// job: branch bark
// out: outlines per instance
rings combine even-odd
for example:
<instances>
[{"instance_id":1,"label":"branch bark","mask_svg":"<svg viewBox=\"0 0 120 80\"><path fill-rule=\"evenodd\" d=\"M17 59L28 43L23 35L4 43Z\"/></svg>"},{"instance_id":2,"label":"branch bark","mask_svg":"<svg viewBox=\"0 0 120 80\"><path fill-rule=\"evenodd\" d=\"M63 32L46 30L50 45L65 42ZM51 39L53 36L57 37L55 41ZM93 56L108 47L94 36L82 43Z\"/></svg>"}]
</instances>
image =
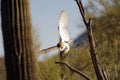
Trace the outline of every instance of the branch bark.
<instances>
[{"instance_id":1,"label":"branch bark","mask_svg":"<svg viewBox=\"0 0 120 80\"><path fill-rule=\"evenodd\" d=\"M90 80L90 78L83 73L78 70L74 68L66 62L54 62L57 64L62 64L69 68L70 70L80 75L86 79L86 80Z\"/></svg>"},{"instance_id":2,"label":"branch bark","mask_svg":"<svg viewBox=\"0 0 120 80\"><path fill-rule=\"evenodd\" d=\"M97 54L96 56L97 53L95 47L95 43L93 37L91 25L91 18L89 18L89 20L86 19L83 5L82 4L81 0L75 0L77 4L81 15L85 25L87 29L88 34L88 38L89 42L90 50L92 61L94 68L97 78L97 80L106 80L106 78L105 78L103 73L102 72L101 66L100 65L98 61Z\"/></svg>"}]
</instances>

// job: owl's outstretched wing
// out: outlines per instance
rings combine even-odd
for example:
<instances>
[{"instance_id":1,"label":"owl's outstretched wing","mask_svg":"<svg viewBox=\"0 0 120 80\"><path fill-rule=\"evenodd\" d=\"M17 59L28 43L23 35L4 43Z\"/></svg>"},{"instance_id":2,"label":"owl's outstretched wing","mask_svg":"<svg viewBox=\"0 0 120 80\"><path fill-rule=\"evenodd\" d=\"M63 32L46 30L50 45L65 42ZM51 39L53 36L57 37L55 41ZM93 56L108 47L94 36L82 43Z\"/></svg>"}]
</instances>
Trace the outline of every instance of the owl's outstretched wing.
<instances>
[{"instance_id":1,"label":"owl's outstretched wing","mask_svg":"<svg viewBox=\"0 0 120 80\"><path fill-rule=\"evenodd\" d=\"M60 36L61 41L66 42L68 42L69 44L70 38L68 31L68 17L66 12L65 11L61 11L59 18L59 24L58 28Z\"/></svg>"}]
</instances>

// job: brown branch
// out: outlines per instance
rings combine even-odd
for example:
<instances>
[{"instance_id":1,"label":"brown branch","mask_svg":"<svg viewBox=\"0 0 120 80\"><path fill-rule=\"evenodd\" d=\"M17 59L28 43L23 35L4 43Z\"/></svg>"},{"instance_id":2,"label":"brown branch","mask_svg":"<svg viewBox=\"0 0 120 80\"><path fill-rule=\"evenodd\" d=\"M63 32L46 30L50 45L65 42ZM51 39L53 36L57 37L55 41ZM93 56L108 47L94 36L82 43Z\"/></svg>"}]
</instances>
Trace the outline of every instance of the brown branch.
<instances>
[{"instance_id":1,"label":"brown branch","mask_svg":"<svg viewBox=\"0 0 120 80\"><path fill-rule=\"evenodd\" d=\"M90 80L90 78L83 73L78 70L74 68L66 62L54 62L57 64L63 64L68 67L71 71L75 72L85 78L86 80Z\"/></svg>"},{"instance_id":2,"label":"brown branch","mask_svg":"<svg viewBox=\"0 0 120 80\"><path fill-rule=\"evenodd\" d=\"M38 51L37 50L36 54L44 54L57 50L59 48L56 46L54 46L52 47Z\"/></svg>"},{"instance_id":3,"label":"brown branch","mask_svg":"<svg viewBox=\"0 0 120 80\"><path fill-rule=\"evenodd\" d=\"M82 2L79 0L78 0L81 10L83 14L84 16L85 14L85 13Z\"/></svg>"},{"instance_id":4,"label":"brown branch","mask_svg":"<svg viewBox=\"0 0 120 80\"><path fill-rule=\"evenodd\" d=\"M85 25L87 25L88 24L85 18L85 14L83 6L80 0L75 0L77 4L81 15Z\"/></svg>"},{"instance_id":5,"label":"brown branch","mask_svg":"<svg viewBox=\"0 0 120 80\"><path fill-rule=\"evenodd\" d=\"M61 64L60 63L61 71L61 75L60 76L62 80L65 80L66 76L65 77L66 68L65 70L65 65ZM60 55L60 62L63 62L65 58L65 55L63 51L61 51L59 55Z\"/></svg>"},{"instance_id":6,"label":"brown branch","mask_svg":"<svg viewBox=\"0 0 120 80\"><path fill-rule=\"evenodd\" d=\"M95 43L93 37L91 25L91 18L89 18L88 22L86 18L85 19L85 14L83 6L81 0L75 0L77 4L81 15L85 25L87 29L88 35L88 37L90 48L91 57L94 68L96 75L98 80L106 80L103 73L102 72L101 66L100 65L98 61L97 54L96 56L97 52L96 54Z\"/></svg>"}]
</instances>

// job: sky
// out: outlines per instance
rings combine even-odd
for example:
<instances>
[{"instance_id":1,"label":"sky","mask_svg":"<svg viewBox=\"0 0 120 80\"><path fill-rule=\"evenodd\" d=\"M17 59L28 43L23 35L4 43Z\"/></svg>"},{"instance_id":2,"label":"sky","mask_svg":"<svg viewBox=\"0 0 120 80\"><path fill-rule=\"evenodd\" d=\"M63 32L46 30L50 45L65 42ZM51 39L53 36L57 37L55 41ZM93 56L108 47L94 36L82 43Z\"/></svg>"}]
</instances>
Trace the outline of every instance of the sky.
<instances>
[{"instance_id":1,"label":"sky","mask_svg":"<svg viewBox=\"0 0 120 80\"><path fill-rule=\"evenodd\" d=\"M68 29L72 40L76 39L75 38L86 30L83 23L79 12L78 7L75 1L73 0L30 0L30 6L32 19L32 23L34 31L36 35L39 35L39 40L40 38L39 42L41 47L40 48L40 49L44 49L55 45L59 42L58 23L59 16L60 12L64 10L65 11L67 12L68 16ZM0 56L3 56L4 54L3 44L1 28L0 26ZM86 2L87 4L87 0L83 0L85 4ZM1 15L0 17L1 19Z\"/></svg>"},{"instance_id":2,"label":"sky","mask_svg":"<svg viewBox=\"0 0 120 80\"><path fill-rule=\"evenodd\" d=\"M46 48L51 46L56 45L56 42L57 44L59 40L58 27L58 21L59 15L62 10L65 10L67 12L69 21L68 23L68 27L71 38L74 39L81 33L84 31L83 23L80 22L82 22L79 12L78 8L74 0L68 0L70 1L66 0L36 0L36 2L32 0L31 1L31 12L33 25L35 28L35 29L40 36L41 49ZM81 28L77 26L81 25Z\"/></svg>"}]
</instances>

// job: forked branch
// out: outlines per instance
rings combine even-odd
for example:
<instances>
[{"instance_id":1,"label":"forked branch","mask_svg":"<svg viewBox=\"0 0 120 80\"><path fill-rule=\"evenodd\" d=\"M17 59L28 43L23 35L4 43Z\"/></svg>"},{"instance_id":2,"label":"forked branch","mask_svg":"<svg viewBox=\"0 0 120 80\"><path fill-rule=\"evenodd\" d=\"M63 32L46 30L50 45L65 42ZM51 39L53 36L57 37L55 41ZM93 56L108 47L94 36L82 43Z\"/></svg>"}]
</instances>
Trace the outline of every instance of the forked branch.
<instances>
[{"instance_id":1,"label":"forked branch","mask_svg":"<svg viewBox=\"0 0 120 80\"><path fill-rule=\"evenodd\" d=\"M86 79L86 80L90 80L90 78L83 73L78 70L74 68L66 62L55 62L56 64L60 64L64 65L72 71L80 75Z\"/></svg>"},{"instance_id":2,"label":"forked branch","mask_svg":"<svg viewBox=\"0 0 120 80\"><path fill-rule=\"evenodd\" d=\"M97 80L106 80L104 76L103 77L104 73L103 75L101 67L98 61L97 55L96 54L95 43L93 37L91 25L91 18L90 18L87 20L85 16L84 8L82 4L81 0L75 0L77 4L81 15L85 25L87 29L88 34L87 32L90 49L90 51L92 62L94 67L95 73L96 71Z\"/></svg>"}]
</instances>

